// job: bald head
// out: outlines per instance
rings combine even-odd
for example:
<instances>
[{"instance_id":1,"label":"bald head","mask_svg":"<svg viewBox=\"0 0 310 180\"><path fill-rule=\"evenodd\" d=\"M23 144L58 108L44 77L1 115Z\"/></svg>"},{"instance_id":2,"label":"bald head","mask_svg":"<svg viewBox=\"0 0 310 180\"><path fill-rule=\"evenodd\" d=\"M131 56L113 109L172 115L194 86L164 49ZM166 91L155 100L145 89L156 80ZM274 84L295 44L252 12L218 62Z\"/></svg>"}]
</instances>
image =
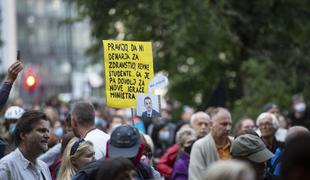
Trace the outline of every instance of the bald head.
<instances>
[{"instance_id":1,"label":"bald head","mask_svg":"<svg viewBox=\"0 0 310 180\"><path fill-rule=\"evenodd\" d=\"M200 111L201 112L194 113L191 117L190 121L190 125L194 130L198 136L198 137L202 137L206 135L210 130L210 119L209 115L204 112Z\"/></svg>"},{"instance_id":2,"label":"bald head","mask_svg":"<svg viewBox=\"0 0 310 180\"><path fill-rule=\"evenodd\" d=\"M295 138L300 135L309 134L310 134L309 130L306 128L302 126L294 126L290 128L289 129L286 136L285 142L286 144L291 141Z\"/></svg>"}]
</instances>

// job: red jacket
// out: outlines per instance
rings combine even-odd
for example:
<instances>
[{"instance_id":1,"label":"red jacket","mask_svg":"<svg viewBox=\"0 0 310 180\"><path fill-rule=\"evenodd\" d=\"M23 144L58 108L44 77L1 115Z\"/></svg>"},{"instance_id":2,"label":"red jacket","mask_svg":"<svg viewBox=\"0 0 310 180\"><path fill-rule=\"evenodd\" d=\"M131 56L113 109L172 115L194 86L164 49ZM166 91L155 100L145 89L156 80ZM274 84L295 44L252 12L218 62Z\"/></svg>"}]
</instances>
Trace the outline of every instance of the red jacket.
<instances>
[{"instance_id":1,"label":"red jacket","mask_svg":"<svg viewBox=\"0 0 310 180\"><path fill-rule=\"evenodd\" d=\"M170 177L172 174L173 170L173 166L180 148L178 144L174 144L173 146L169 147L165 153L159 160L156 165L157 170L161 173L160 174L166 178L170 178Z\"/></svg>"}]
</instances>

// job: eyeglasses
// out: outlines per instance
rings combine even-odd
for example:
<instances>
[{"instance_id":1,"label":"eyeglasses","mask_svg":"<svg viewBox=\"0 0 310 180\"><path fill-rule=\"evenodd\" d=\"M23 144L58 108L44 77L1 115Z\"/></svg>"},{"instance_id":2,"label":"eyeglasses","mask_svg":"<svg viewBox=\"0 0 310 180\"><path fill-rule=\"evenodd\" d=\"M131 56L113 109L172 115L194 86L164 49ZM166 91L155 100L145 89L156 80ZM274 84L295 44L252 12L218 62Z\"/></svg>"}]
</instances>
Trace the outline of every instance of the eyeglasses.
<instances>
[{"instance_id":1,"label":"eyeglasses","mask_svg":"<svg viewBox=\"0 0 310 180\"><path fill-rule=\"evenodd\" d=\"M270 123L266 123L264 124L259 124L259 128L260 128L264 127L269 128L273 126L274 125Z\"/></svg>"},{"instance_id":2,"label":"eyeglasses","mask_svg":"<svg viewBox=\"0 0 310 180\"><path fill-rule=\"evenodd\" d=\"M75 154L75 153L77 150L80 144L85 141L84 139L80 139L76 141L71 148L70 152L70 156L74 154Z\"/></svg>"}]
</instances>

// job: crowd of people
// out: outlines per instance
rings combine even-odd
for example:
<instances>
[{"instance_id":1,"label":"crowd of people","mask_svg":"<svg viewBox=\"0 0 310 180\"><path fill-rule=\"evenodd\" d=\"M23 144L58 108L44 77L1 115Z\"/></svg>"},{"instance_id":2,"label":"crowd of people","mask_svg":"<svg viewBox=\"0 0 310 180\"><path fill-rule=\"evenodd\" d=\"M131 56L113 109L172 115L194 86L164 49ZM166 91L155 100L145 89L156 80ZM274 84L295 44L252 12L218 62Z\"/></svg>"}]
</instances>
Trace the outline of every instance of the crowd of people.
<instances>
[{"instance_id":1,"label":"crowd of people","mask_svg":"<svg viewBox=\"0 0 310 180\"><path fill-rule=\"evenodd\" d=\"M21 62L15 62L8 70L8 74L0 89L0 108L3 112L0 146L0 179L7 180L32 179L39 180L65 180L69 179L78 180L94 179L117 180L153 179L190 180L293 180L297 179L302 180L310 179L310 131L310 116L306 106L306 102L302 95L296 95L292 96L293 112L283 116L275 103L268 103L262 108L262 112L255 119L243 118L233 124L232 118L229 109L218 107L209 108L205 111L196 111L192 107L184 106L183 111L180 115L180 120L172 120L171 112L173 109L168 106L160 111L160 116L146 115L142 117L131 117L131 111L127 109L120 109L108 108L102 103L89 102L85 100L68 102L63 102L55 96L50 99L43 105L25 106L22 100L18 98L11 102L7 102L11 88L18 75L23 68Z\"/></svg>"}]
</instances>

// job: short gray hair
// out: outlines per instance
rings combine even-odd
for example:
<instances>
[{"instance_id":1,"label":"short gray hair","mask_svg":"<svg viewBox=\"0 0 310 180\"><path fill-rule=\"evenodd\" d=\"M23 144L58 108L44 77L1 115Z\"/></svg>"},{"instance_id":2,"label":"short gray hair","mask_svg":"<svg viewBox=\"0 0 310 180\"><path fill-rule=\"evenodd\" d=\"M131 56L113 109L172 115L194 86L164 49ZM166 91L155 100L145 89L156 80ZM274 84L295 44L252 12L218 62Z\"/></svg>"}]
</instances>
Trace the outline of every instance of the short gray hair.
<instances>
[{"instance_id":1,"label":"short gray hair","mask_svg":"<svg viewBox=\"0 0 310 180\"><path fill-rule=\"evenodd\" d=\"M210 120L210 116L206 113L202 111L200 111L195 113L191 116L190 123L191 126L193 124L195 120L202 118L204 118L208 120L209 122Z\"/></svg>"},{"instance_id":2,"label":"short gray hair","mask_svg":"<svg viewBox=\"0 0 310 180\"><path fill-rule=\"evenodd\" d=\"M228 109L222 107L218 107L213 111L212 111L211 115L210 113L212 123L216 118L217 120L217 116L221 113L225 112L226 113L230 116L230 120L231 119L231 115Z\"/></svg>"},{"instance_id":3,"label":"short gray hair","mask_svg":"<svg viewBox=\"0 0 310 180\"><path fill-rule=\"evenodd\" d=\"M265 112L261 113L258 117L256 121L256 125L259 126L261 120L267 118L271 117L273 126L275 129L278 129L279 125L279 123L275 115L269 112Z\"/></svg>"},{"instance_id":4,"label":"short gray hair","mask_svg":"<svg viewBox=\"0 0 310 180\"><path fill-rule=\"evenodd\" d=\"M196 137L196 135L195 131L191 128L183 128L179 130L176 135L176 143L182 147L183 147L183 146L185 142L185 137L192 135Z\"/></svg>"}]
</instances>

